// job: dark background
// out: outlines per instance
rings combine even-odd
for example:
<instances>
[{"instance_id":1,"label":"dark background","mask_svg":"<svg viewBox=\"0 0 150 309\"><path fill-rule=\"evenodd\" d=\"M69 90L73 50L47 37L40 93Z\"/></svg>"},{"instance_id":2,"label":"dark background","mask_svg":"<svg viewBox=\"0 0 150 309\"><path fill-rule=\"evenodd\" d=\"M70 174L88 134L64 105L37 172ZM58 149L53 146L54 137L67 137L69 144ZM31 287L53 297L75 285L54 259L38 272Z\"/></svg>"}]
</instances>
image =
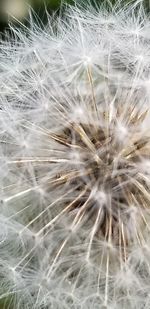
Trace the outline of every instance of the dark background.
<instances>
[{"instance_id":1,"label":"dark background","mask_svg":"<svg viewBox=\"0 0 150 309\"><path fill-rule=\"evenodd\" d=\"M33 7L34 11L40 16L40 18L44 19L44 15L45 5L50 13L56 10L59 10L59 8L62 2L64 2L69 3L73 5L74 1L80 3L81 1L86 3L89 0L0 0L0 30L3 31L7 26L9 21L15 21L13 20L18 19L24 22L27 18L27 14L29 6ZM91 0L89 1L93 3L93 5L98 4L100 4L107 1L112 3L112 4L120 2L120 0ZM138 1L143 3L146 10L149 15L150 9L150 0L140 0ZM122 5L125 3L136 2L136 0L121 0Z\"/></svg>"}]
</instances>

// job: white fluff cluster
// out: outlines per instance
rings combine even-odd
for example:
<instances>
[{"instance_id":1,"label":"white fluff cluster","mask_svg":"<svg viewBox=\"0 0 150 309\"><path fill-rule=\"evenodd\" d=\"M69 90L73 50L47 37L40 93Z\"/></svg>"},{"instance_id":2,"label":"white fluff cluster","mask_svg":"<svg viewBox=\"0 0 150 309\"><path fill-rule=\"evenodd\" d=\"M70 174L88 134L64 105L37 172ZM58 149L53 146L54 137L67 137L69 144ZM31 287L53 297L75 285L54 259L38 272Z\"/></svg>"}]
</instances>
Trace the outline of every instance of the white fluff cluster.
<instances>
[{"instance_id":1,"label":"white fluff cluster","mask_svg":"<svg viewBox=\"0 0 150 309\"><path fill-rule=\"evenodd\" d=\"M14 309L98 309L102 308L117 309L150 309L150 113L150 22L144 12L143 5L139 1L128 6L107 8L103 5L100 9L77 7L67 7L62 16L48 17L48 25L41 30L33 21L27 33L25 26L20 29L12 29L12 38L0 43L0 205L0 298L8 300Z\"/></svg>"}]
</instances>

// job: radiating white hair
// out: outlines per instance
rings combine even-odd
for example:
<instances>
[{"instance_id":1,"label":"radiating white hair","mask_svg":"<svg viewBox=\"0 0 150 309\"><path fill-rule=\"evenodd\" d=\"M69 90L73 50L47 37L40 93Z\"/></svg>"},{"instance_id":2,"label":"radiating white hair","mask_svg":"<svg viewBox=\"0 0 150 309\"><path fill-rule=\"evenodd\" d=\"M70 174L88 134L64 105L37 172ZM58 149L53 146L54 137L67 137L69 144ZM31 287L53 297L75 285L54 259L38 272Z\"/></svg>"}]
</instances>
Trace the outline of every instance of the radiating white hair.
<instances>
[{"instance_id":1,"label":"radiating white hair","mask_svg":"<svg viewBox=\"0 0 150 309\"><path fill-rule=\"evenodd\" d=\"M25 25L20 29L12 28L12 36L0 43L0 193L0 297L7 300L15 309L98 309L102 308L119 309L150 309L150 128L150 22L140 1L127 5L107 6L105 2L100 8L94 8L89 4L86 8L82 6L64 7L63 18L59 15L52 17L48 16L48 23L43 29L31 18L31 26L27 31Z\"/></svg>"}]
</instances>

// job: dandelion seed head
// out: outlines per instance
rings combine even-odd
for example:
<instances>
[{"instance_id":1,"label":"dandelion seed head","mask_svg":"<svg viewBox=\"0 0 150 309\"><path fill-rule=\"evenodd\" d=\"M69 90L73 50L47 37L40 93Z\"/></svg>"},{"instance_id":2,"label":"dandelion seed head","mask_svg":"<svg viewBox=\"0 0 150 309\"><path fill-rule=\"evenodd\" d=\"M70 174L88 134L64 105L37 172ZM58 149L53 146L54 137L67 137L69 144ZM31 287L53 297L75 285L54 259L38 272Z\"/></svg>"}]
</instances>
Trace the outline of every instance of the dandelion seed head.
<instances>
[{"instance_id":1,"label":"dandelion seed head","mask_svg":"<svg viewBox=\"0 0 150 309\"><path fill-rule=\"evenodd\" d=\"M148 88L149 70L149 21L140 2L119 8L119 4L112 8L106 9L104 4L95 10L92 6L67 6L64 12L64 20L60 16L48 17L48 25L43 29L34 22L31 15L31 28L26 36L25 28L20 29L12 28L13 37L9 43L2 42L0 58L1 79L0 92L0 191L1 195L0 216L0 270L2 279L0 285L1 298L10 294L15 301L15 307L39 309L54 308L111 308L148 309L150 305L149 291L150 263L150 213L149 209L150 197L150 173L149 92Z\"/></svg>"}]
</instances>

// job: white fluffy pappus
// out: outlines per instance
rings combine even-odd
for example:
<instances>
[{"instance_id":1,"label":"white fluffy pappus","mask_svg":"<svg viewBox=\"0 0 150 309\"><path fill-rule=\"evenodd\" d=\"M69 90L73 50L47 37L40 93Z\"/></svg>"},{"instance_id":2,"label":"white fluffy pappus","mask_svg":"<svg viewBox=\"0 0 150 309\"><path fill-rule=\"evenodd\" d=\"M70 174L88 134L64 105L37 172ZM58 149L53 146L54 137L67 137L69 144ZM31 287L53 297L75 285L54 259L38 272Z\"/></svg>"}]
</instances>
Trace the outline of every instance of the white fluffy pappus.
<instances>
[{"instance_id":1,"label":"white fluffy pappus","mask_svg":"<svg viewBox=\"0 0 150 309\"><path fill-rule=\"evenodd\" d=\"M126 6L107 7L104 3L100 8L93 8L90 4L86 7L65 7L63 16L48 17L48 24L42 29L31 19L31 27L27 30L25 26L20 29L12 28L12 34L8 41L1 41L0 48L0 213L0 298L8 301L11 308L26 309L98 309L102 308L117 309L150 309L150 128L150 22L144 11L142 3L138 1Z\"/></svg>"}]
</instances>

